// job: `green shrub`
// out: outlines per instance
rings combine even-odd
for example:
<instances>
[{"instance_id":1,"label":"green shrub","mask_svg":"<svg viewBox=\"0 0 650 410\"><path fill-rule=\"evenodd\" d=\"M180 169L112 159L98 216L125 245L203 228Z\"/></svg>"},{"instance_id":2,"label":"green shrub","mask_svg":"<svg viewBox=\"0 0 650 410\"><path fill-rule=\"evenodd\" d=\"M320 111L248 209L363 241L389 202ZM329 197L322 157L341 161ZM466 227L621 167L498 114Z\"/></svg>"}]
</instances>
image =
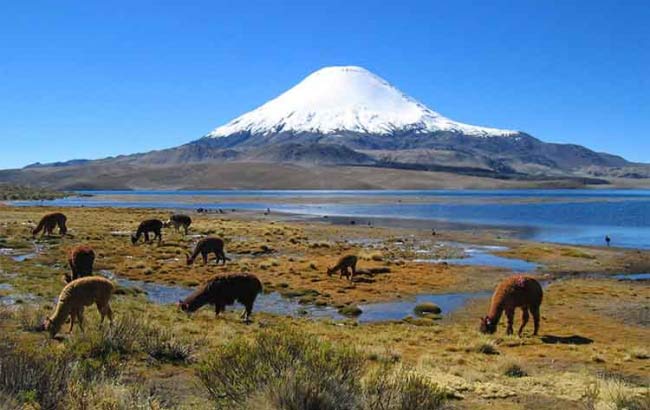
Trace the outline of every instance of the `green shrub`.
<instances>
[{"instance_id":1,"label":"green shrub","mask_svg":"<svg viewBox=\"0 0 650 410\"><path fill-rule=\"evenodd\" d=\"M287 328L265 332L260 333L251 343L241 340L232 342L222 347L210 358L201 364L198 372L199 378L218 408L245 408L247 401L256 395L263 395L269 403L279 409L350 409L358 407L357 401L360 395L360 382L364 361L361 355L352 349L336 347L315 337Z\"/></svg>"},{"instance_id":2,"label":"green shrub","mask_svg":"<svg viewBox=\"0 0 650 410\"><path fill-rule=\"evenodd\" d=\"M51 351L41 351L37 352L23 350L14 342L3 338L0 342L0 392L22 402L36 402L43 409L55 409L67 392L67 386L72 365L72 356L65 353L58 353Z\"/></svg>"},{"instance_id":3,"label":"green shrub","mask_svg":"<svg viewBox=\"0 0 650 410\"><path fill-rule=\"evenodd\" d=\"M443 389L433 384L425 377L405 367L400 367L396 370L391 370L390 364L384 364L369 375L364 386L365 397L364 410L433 410L442 409L445 403L447 395Z\"/></svg>"},{"instance_id":4,"label":"green shrub","mask_svg":"<svg viewBox=\"0 0 650 410\"><path fill-rule=\"evenodd\" d=\"M174 362L189 362L195 350L195 345L188 341L177 338L170 330L152 326L147 324L143 327L142 334L140 341L145 352L150 356L158 360Z\"/></svg>"},{"instance_id":5,"label":"green shrub","mask_svg":"<svg viewBox=\"0 0 650 410\"><path fill-rule=\"evenodd\" d=\"M519 364L515 363L509 363L504 367L503 374L509 377L517 378L524 377L528 375L527 373Z\"/></svg>"}]
</instances>

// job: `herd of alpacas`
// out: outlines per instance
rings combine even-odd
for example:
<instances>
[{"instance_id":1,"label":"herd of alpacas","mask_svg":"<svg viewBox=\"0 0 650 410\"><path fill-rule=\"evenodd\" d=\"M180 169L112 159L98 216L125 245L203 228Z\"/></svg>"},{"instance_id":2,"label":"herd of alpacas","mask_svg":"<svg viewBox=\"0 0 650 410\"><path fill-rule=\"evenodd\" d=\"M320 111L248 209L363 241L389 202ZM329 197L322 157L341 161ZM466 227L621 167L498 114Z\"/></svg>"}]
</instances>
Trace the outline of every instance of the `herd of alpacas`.
<instances>
[{"instance_id":1,"label":"herd of alpacas","mask_svg":"<svg viewBox=\"0 0 650 410\"><path fill-rule=\"evenodd\" d=\"M54 338L69 317L71 333L75 322L83 332L83 313L85 307L95 304L101 316L101 324L107 315L111 326L113 317L110 301L116 286L108 279L98 276L92 276L95 253L91 247L84 245L78 245L69 251L68 260L71 274L65 274L64 280L66 284L60 294L53 314L45 319L41 329L49 331L50 337ZM507 334L513 334L515 308L522 308L522 322L518 332L519 337L529 320L529 314L533 316L534 335L538 335L543 291L538 281L529 276L516 275L505 279L497 286L492 296L488 314L482 318L479 330L483 333L495 333L501 316L505 312L507 320ZM205 305L214 305L216 316L228 306L238 302L244 306L242 317L244 321L249 322L255 300L263 290L262 284L256 275L245 273L225 273L213 276L200 286L186 298L178 302L179 309L188 313L194 312ZM140 223L135 234L131 235L131 241L134 245L143 236L145 242L150 242L150 234L154 234L152 240L162 241L162 227L172 227L187 234L192 221L188 215L174 214L165 222L155 219L146 220ZM221 260L225 266L227 259L224 249L224 241L220 238L207 237L199 240L191 254L187 256L186 263L191 266L200 253L205 264L207 264L209 254L214 253L217 265ZM45 215L32 232L34 237L40 232L44 235L51 235L58 225L60 236L67 234L66 215L57 212ZM354 255L345 255L340 258L334 266L327 268L327 275L331 276L336 272L352 281L355 274L358 258Z\"/></svg>"}]
</instances>

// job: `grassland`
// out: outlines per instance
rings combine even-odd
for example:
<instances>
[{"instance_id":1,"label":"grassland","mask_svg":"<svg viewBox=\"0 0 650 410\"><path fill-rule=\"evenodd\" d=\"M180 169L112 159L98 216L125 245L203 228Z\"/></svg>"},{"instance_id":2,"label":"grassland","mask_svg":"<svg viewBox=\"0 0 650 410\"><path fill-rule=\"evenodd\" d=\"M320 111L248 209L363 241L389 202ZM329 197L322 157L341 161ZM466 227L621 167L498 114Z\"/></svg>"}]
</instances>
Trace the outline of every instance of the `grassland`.
<instances>
[{"instance_id":1,"label":"grassland","mask_svg":"<svg viewBox=\"0 0 650 410\"><path fill-rule=\"evenodd\" d=\"M226 388L255 385L254 391L242 390L244 408L292 408L278 405L278 400L309 393L308 383L290 388L248 377L246 373L265 374L250 363L262 353L256 346L274 336L279 346L304 345L327 353L339 366L323 374L312 370L323 366L307 347L299 362L310 366L290 367L282 376L299 373L320 386L326 378L352 387L344 391L323 389L327 394L346 395L357 408L374 408L370 392L378 371L394 376L380 382L404 401L415 391L442 406L461 409L594 408L648 408L650 375L649 326L650 287L644 283L621 282L605 277L613 273L650 271L650 255L643 251L543 244L519 241L487 231L444 231L432 238L430 231L362 226L346 226L284 220L280 217L238 213L219 215L193 215L192 235L216 235L226 239L226 253L233 259L226 266L198 263L187 268L184 257L199 237L184 237L166 229L163 244L131 245L128 236L142 219L167 216L159 210L138 209L132 210L75 208L67 210L70 237L37 239L38 255L20 262L0 254L0 282L11 286L0 289L0 296L12 296L17 303L0 310L0 375L6 376L16 367L39 369L44 380L63 379L59 401L69 408L226 408L205 384L216 364L227 363L241 371L227 374L236 382ZM95 270L108 270L127 278L193 287L217 272L249 271L258 275L268 291L277 291L306 303L348 308L371 301L400 300L415 294L490 289L510 272L504 269L414 262L423 248L434 258L463 256L453 242L499 245L509 248L499 254L541 263L540 277L554 279L545 290L540 337L531 337L529 328L524 338L505 336L503 327L492 337L477 333L478 318L486 312L487 300L478 300L438 321L425 317L399 322L360 324L351 319L338 321L291 317L254 312L252 325L243 324L234 310L216 319L209 308L187 317L171 305L154 305L137 291L123 289L112 303L117 319L112 329L97 329L98 314L87 308L87 330L51 340L36 329L62 287L66 250L79 242L89 244L98 252ZM48 208L1 207L0 212L0 248L12 248L16 254L32 252L35 245L28 230ZM28 383L12 389L0 376L0 406L47 408L46 392ZM355 282L325 275L325 268L346 252L359 255L361 273ZM355 383L339 374L346 365L355 370ZM42 361L58 364L42 371ZM583 276L595 273L604 274L596 279ZM308 335L306 341L291 334ZM411 382L395 384L394 378Z\"/></svg>"},{"instance_id":2,"label":"grassland","mask_svg":"<svg viewBox=\"0 0 650 410\"><path fill-rule=\"evenodd\" d=\"M4 184L0 184L0 201L15 200L50 200L67 196L67 193L60 191L55 191L47 189L33 187L20 185Z\"/></svg>"}]
</instances>

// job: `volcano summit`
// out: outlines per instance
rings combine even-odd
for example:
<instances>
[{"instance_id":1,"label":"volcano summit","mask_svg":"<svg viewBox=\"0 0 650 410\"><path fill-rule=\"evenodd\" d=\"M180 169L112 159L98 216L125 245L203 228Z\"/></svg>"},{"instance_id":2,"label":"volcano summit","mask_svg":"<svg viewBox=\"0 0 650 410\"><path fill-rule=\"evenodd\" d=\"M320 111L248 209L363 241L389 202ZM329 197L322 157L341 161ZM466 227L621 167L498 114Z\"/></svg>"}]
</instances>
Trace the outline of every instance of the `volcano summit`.
<instances>
[{"instance_id":1,"label":"volcano summit","mask_svg":"<svg viewBox=\"0 0 650 410\"><path fill-rule=\"evenodd\" d=\"M35 164L20 170L0 171L0 181L54 185L60 188L334 188L405 188L547 186L582 186L586 184L605 184L608 176L646 178L650 173L646 166L630 163L621 157L593 151L579 145L546 143L520 131L464 124L447 118L407 95L380 77L363 68L354 66L325 67L311 74L281 95L219 127L199 139L175 148L90 161L78 160L53 164ZM102 174L101 183L95 176Z\"/></svg>"}]
</instances>

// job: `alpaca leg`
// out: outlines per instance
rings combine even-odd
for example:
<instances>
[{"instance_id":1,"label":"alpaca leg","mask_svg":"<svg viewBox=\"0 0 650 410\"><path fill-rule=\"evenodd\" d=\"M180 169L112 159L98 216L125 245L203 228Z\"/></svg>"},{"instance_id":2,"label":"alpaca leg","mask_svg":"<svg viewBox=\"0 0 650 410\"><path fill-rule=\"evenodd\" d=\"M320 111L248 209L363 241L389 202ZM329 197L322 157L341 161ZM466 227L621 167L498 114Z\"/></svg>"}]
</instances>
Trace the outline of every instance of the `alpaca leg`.
<instances>
[{"instance_id":1,"label":"alpaca leg","mask_svg":"<svg viewBox=\"0 0 650 410\"><path fill-rule=\"evenodd\" d=\"M509 335L513 334L514 313L514 308L509 308L504 312L506 313L507 321L507 335Z\"/></svg>"},{"instance_id":2,"label":"alpaca leg","mask_svg":"<svg viewBox=\"0 0 650 410\"><path fill-rule=\"evenodd\" d=\"M529 313L527 305L522 307L523 311L522 318L522 323L518 331L518 336L521 337L523 329L527 325L529 318Z\"/></svg>"},{"instance_id":3,"label":"alpaca leg","mask_svg":"<svg viewBox=\"0 0 650 410\"><path fill-rule=\"evenodd\" d=\"M71 312L70 317L70 327L68 333L72 333L74 323L76 314L75 312Z\"/></svg>"},{"instance_id":4,"label":"alpaca leg","mask_svg":"<svg viewBox=\"0 0 650 410\"><path fill-rule=\"evenodd\" d=\"M351 269L352 273L350 277L351 282L354 276L355 274L356 276L356 264L352 265L351 264Z\"/></svg>"},{"instance_id":5,"label":"alpaca leg","mask_svg":"<svg viewBox=\"0 0 650 410\"><path fill-rule=\"evenodd\" d=\"M85 331L83 324L84 319L83 316L83 308L82 308L77 311L77 320L80 328L83 334Z\"/></svg>"},{"instance_id":6,"label":"alpaca leg","mask_svg":"<svg viewBox=\"0 0 650 410\"><path fill-rule=\"evenodd\" d=\"M145 231L144 234L145 243L148 243L150 240L149 233Z\"/></svg>"},{"instance_id":7,"label":"alpaca leg","mask_svg":"<svg viewBox=\"0 0 650 410\"><path fill-rule=\"evenodd\" d=\"M204 264L205 265L207 265L208 261L208 253L206 252L202 252L202 256Z\"/></svg>"},{"instance_id":8,"label":"alpaca leg","mask_svg":"<svg viewBox=\"0 0 650 410\"><path fill-rule=\"evenodd\" d=\"M244 321L247 323L251 322L250 321L250 316L252 312L253 304L253 302L251 301L246 301L245 305L244 314Z\"/></svg>"},{"instance_id":9,"label":"alpaca leg","mask_svg":"<svg viewBox=\"0 0 650 410\"><path fill-rule=\"evenodd\" d=\"M534 323L534 331L533 335L538 335L539 326L540 320L540 309L539 305L535 306L531 306L530 310L532 314Z\"/></svg>"},{"instance_id":10,"label":"alpaca leg","mask_svg":"<svg viewBox=\"0 0 650 410\"><path fill-rule=\"evenodd\" d=\"M104 307L104 313L107 317L108 315L109 322L109 326L112 327L113 323L113 313L111 308L108 302L107 302Z\"/></svg>"}]
</instances>

